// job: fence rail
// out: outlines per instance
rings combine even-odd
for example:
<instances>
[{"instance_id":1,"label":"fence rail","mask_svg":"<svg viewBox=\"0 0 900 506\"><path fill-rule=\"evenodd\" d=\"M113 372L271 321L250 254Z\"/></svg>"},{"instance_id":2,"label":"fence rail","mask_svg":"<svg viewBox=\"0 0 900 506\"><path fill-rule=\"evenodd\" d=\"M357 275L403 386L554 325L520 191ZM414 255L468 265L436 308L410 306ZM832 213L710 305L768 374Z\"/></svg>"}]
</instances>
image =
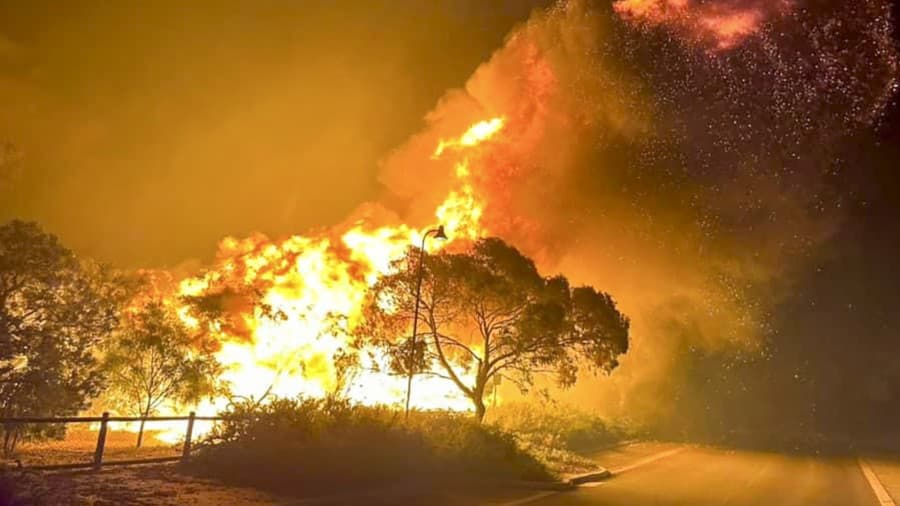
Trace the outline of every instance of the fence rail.
<instances>
[{"instance_id":1,"label":"fence rail","mask_svg":"<svg viewBox=\"0 0 900 506\"><path fill-rule=\"evenodd\" d=\"M51 423L94 423L103 422L104 417L100 416L93 417L0 417L0 424ZM180 416L138 417L116 416L110 416L104 419L110 422L130 422L151 421L187 421L192 417L188 416L182 415ZM193 419L199 421L219 421L229 418L222 416L194 416Z\"/></svg>"},{"instance_id":2,"label":"fence rail","mask_svg":"<svg viewBox=\"0 0 900 506\"><path fill-rule=\"evenodd\" d=\"M25 424L87 423L100 423L100 427L97 433L97 442L92 461L83 463L59 464L27 466L28 469L39 470L54 470L88 468L99 469L103 466L141 464L165 462L184 461L189 458L192 447L192 436L195 421L221 421L235 418L222 416L199 416L192 412L185 416L132 417L122 416L110 416L108 412L104 412L100 417L12 417L0 418L0 425L7 427ZM185 437L182 447L181 456L109 461L103 461L109 422L155 422L157 421L186 421Z\"/></svg>"}]
</instances>

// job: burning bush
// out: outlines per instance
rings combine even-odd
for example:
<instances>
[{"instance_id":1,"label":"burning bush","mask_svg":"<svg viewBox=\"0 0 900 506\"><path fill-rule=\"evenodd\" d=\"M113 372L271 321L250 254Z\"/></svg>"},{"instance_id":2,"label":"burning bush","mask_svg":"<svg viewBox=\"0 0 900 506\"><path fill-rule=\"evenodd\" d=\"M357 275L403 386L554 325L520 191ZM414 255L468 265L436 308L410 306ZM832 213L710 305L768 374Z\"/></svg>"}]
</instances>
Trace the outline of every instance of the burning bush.
<instances>
[{"instance_id":1,"label":"burning bush","mask_svg":"<svg viewBox=\"0 0 900 506\"><path fill-rule=\"evenodd\" d=\"M333 399L280 399L262 406L236 406L228 415L234 418L215 429L205 440L188 471L219 478L231 483L253 486L283 493L307 493L390 485L396 483L432 483L476 476L502 479L550 480L554 477L549 470L519 448L513 436L495 427L482 426L464 414L441 412L414 412L407 424L397 412L385 408L360 406Z\"/></svg>"}]
</instances>

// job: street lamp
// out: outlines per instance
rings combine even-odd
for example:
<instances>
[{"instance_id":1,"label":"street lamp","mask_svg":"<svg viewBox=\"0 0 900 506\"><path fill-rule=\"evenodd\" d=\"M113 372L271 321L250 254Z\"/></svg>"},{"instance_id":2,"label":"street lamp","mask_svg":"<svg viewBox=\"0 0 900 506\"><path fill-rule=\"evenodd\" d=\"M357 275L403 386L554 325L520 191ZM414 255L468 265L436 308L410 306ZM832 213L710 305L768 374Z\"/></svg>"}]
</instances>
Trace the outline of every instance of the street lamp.
<instances>
[{"instance_id":1,"label":"street lamp","mask_svg":"<svg viewBox=\"0 0 900 506\"><path fill-rule=\"evenodd\" d=\"M408 368L408 377L405 410L405 420L408 420L410 405L411 392L414 369L417 334L417 329L420 301L421 286L424 272L425 242L427 238L430 234L434 234L434 238L440 240L446 240L447 238L442 224L436 228L426 231L423 235L420 250L420 254L417 268L416 285L412 335L410 339L410 344Z\"/></svg>"}]
</instances>

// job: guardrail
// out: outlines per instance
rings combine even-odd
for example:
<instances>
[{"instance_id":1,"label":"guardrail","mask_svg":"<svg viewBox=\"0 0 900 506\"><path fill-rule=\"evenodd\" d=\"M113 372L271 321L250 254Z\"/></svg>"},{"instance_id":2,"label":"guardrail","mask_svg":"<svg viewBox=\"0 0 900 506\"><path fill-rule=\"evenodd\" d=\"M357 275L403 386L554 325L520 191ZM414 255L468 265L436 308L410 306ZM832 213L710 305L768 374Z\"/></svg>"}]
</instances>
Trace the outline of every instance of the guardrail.
<instances>
[{"instance_id":1,"label":"guardrail","mask_svg":"<svg viewBox=\"0 0 900 506\"><path fill-rule=\"evenodd\" d=\"M97 442L92 461L85 463L57 464L33 466L26 466L30 470L53 470L87 468L99 469L103 466L153 463L183 461L189 458L192 446L192 435L195 421L221 421L228 418L220 416L197 416L193 411L187 416L132 417L122 416L110 416L108 412L104 412L101 417L22 417L0 418L0 425L41 424L72 423L100 423L100 427L97 433ZM122 460L105 462L103 459L109 422L143 422L165 421L183 421L187 422L184 441L182 447L181 456Z\"/></svg>"}]
</instances>

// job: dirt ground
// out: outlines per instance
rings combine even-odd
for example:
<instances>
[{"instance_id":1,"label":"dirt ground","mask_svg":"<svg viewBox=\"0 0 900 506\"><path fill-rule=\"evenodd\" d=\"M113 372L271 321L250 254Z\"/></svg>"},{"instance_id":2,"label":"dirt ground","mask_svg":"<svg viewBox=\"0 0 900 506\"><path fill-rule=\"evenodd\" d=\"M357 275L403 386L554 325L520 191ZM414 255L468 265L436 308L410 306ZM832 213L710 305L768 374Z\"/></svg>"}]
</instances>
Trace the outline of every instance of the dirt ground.
<instances>
[{"instance_id":1,"label":"dirt ground","mask_svg":"<svg viewBox=\"0 0 900 506\"><path fill-rule=\"evenodd\" d=\"M155 464L104 469L100 471L59 471L55 472L21 471L6 472L6 477L14 489L20 506L98 506L138 505L143 506L171 506L188 504L205 506L222 505L237 505L258 506L283 504L285 500L255 490L229 486L180 474L175 464Z\"/></svg>"},{"instance_id":2,"label":"dirt ground","mask_svg":"<svg viewBox=\"0 0 900 506\"><path fill-rule=\"evenodd\" d=\"M208 505L226 505L237 504L253 506L276 504L284 500L254 490L228 486L179 474L175 464L160 464L105 468L98 472L90 470L64 471L29 471L29 466L91 462L96 446L97 432L86 428L69 431L65 440L20 444L15 455L2 461L4 472L0 476L6 486L14 492L18 502L0 493L0 506L15 504L23 506L95 506L132 505L163 506L187 504ZM177 456L181 453L180 444L170 444L157 440L152 431L146 433L142 447L136 449L136 433L112 430L107 435L103 461L125 460Z\"/></svg>"},{"instance_id":3,"label":"dirt ground","mask_svg":"<svg viewBox=\"0 0 900 506\"><path fill-rule=\"evenodd\" d=\"M440 486L408 483L376 490L340 493L325 497L308 498L277 496L254 489L238 487L182 473L176 463L107 467L101 470L39 471L29 470L27 466L91 461L96 443L96 432L85 430L70 433L66 440L21 445L15 457L23 464L21 470L15 460L7 460L0 476L0 506L110 506L125 505L148 506L171 506L187 504L205 506L223 505L276 506L367 504L376 505L401 504L439 506L459 506L477 504L498 504L534 492L501 484L475 483L464 486ZM151 436L145 439L146 445L140 449L135 448L135 435L127 432L109 432L104 461L180 455L180 445L162 443ZM15 491L16 502L3 495L4 486Z\"/></svg>"},{"instance_id":4,"label":"dirt ground","mask_svg":"<svg viewBox=\"0 0 900 506\"><path fill-rule=\"evenodd\" d=\"M104 469L100 471L65 471L55 472L19 471L6 474L6 480L12 479L18 502L4 502L0 496L0 506L167 506L186 505L211 506L339 506L361 505L382 506L403 504L413 506L464 506L500 504L532 494L536 490L503 484L475 483L452 487L417 484L399 484L376 489L339 492L325 496L301 497L276 496L253 489L237 487L180 473L176 464L154 464Z\"/></svg>"}]
</instances>

